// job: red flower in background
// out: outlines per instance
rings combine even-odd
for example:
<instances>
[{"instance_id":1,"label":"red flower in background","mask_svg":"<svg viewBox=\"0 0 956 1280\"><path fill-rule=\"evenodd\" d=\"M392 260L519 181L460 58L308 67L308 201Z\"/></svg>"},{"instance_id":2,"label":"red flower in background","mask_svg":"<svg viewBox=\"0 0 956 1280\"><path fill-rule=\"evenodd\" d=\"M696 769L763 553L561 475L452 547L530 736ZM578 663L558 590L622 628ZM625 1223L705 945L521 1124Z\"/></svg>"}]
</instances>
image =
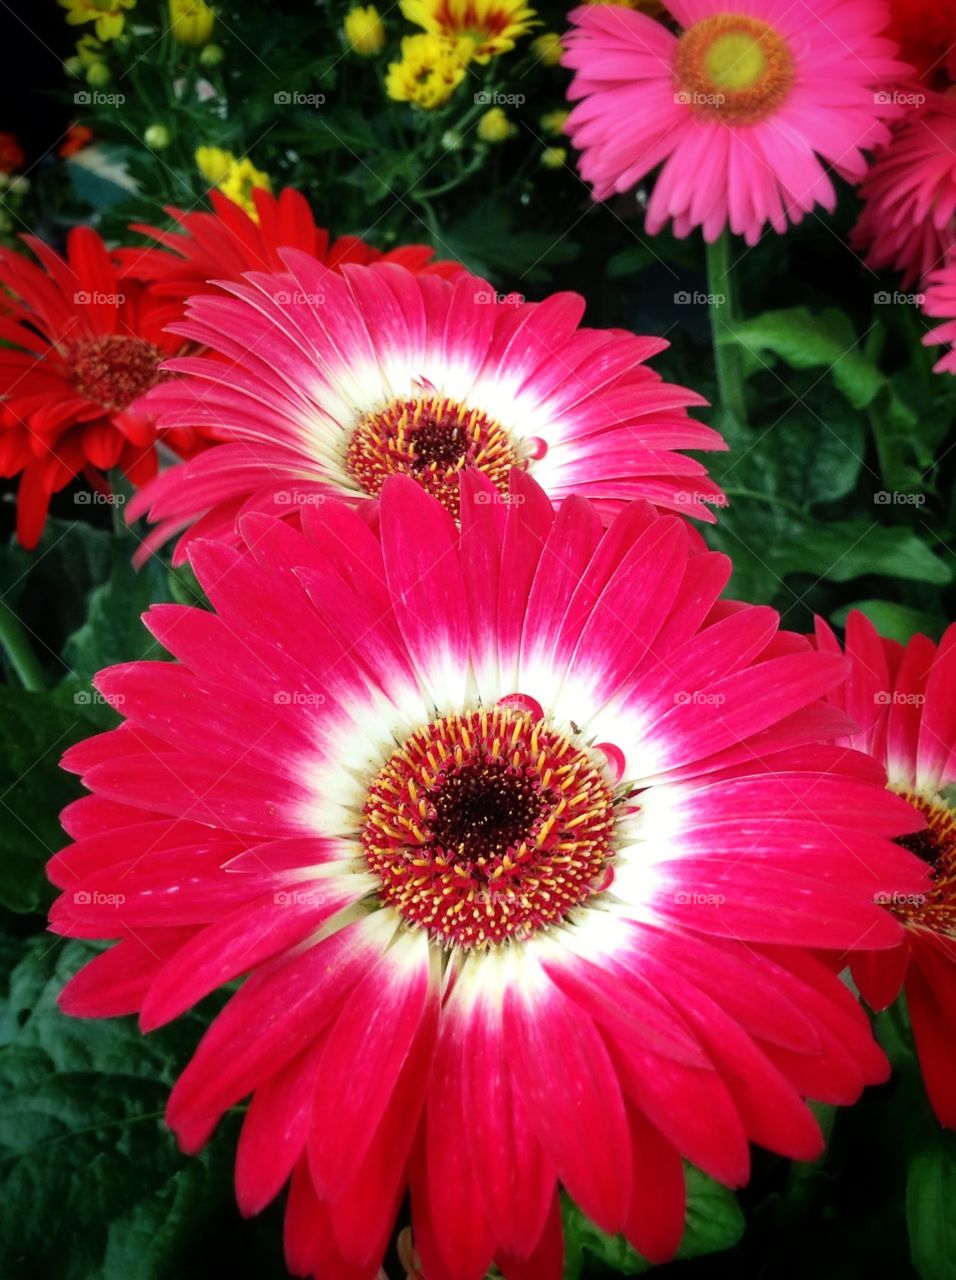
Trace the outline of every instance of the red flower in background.
<instances>
[{"instance_id":1,"label":"red flower in background","mask_svg":"<svg viewBox=\"0 0 956 1280\"><path fill-rule=\"evenodd\" d=\"M907 800L926 822L925 829L899 840L929 864L932 881L925 894L880 896L905 927L905 940L897 948L854 955L849 965L861 994L877 1010L891 1005L904 985L919 1059L928 1096L940 1123L956 1129L956 816L956 625L950 626L938 646L925 636L916 634L906 646L881 638L867 617L853 612L847 622L846 653L852 666L846 682L831 699L857 722L861 730L846 740L847 745L866 752L886 766L888 788ZM840 646L827 625L818 621L818 647L838 652Z\"/></svg>"},{"instance_id":2,"label":"red flower in background","mask_svg":"<svg viewBox=\"0 0 956 1280\"><path fill-rule=\"evenodd\" d=\"M184 299L199 293L221 292L208 281L238 281L249 271L286 271L278 250L293 247L313 256L322 264L336 270L346 263L365 265L381 262L398 264L417 274L437 275L450 280L464 269L458 262L434 260L434 250L428 245L405 245L383 253L354 235L331 240L329 232L317 225L306 198L295 189L287 188L277 198L262 188L253 189L258 221L232 200L216 190L209 192L215 211L186 212L170 206L165 211L180 224L178 230L164 230L143 224L133 224L132 229L153 237L163 248L128 248L117 251L124 275L148 283L157 295Z\"/></svg>"},{"instance_id":3,"label":"red flower in background","mask_svg":"<svg viewBox=\"0 0 956 1280\"><path fill-rule=\"evenodd\" d=\"M178 313L178 307L154 298L133 280L120 281L115 263L95 231L82 226L70 231L65 259L32 236L24 238L41 263L39 267L17 252L0 248L0 282L10 293L0 299L0 454L0 476L21 475L17 506L17 534L24 547L34 547L42 534L51 495L82 472L95 483L99 472L118 466L137 485L155 474L157 432L152 414L134 404L138 397L160 380L160 362L184 347L183 339L164 333L164 328ZM202 445L201 433L182 429L163 433L163 439L185 457Z\"/></svg>"},{"instance_id":4,"label":"red flower in background","mask_svg":"<svg viewBox=\"0 0 956 1280\"><path fill-rule=\"evenodd\" d=\"M891 22L888 32L899 44L903 58L913 66L927 83L944 88L946 76L956 77L956 0L890 0Z\"/></svg>"},{"instance_id":5,"label":"red flower in background","mask_svg":"<svg viewBox=\"0 0 956 1280\"><path fill-rule=\"evenodd\" d=\"M58 153L61 158L68 158L86 148L93 140L93 130L88 126L75 123L69 126L65 139L59 148Z\"/></svg>"},{"instance_id":6,"label":"red flower in background","mask_svg":"<svg viewBox=\"0 0 956 1280\"><path fill-rule=\"evenodd\" d=\"M0 172L7 174L13 174L21 169L25 161L25 155L15 134L7 132L0 132Z\"/></svg>"}]
</instances>

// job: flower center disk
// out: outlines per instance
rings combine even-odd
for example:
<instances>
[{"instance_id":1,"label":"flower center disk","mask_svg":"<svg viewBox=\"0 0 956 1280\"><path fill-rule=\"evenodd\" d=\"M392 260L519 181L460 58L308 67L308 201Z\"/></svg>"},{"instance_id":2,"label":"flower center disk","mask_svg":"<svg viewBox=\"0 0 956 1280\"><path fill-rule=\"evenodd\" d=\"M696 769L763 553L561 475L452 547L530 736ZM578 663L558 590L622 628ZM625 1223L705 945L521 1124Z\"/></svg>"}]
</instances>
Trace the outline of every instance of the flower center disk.
<instances>
[{"instance_id":1,"label":"flower center disk","mask_svg":"<svg viewBox=\"0 0 956 1280\"><path fill-rule=\"evenodd\" d=\"M510 940L522 940L564 918L574 908L605 887L613 854L614 796L597 760L534 713L501 707L442 718L415 732L390 758L369 787L361 839L369 867L381 878L380 897L443 946L484 949Z\"/></svg>"},{"instance_id":2,"label":"flower center disk","mask_svg":"<svg viewBox=\"0 0 956 1280\"><path fill-rule=\"evenodd\" d=\"M119 411L128 407L131 402L161 380L159 365L163 357L154 346L138 337L112 334L85 341L73 348L71 359L74 386L81 395L108 410Z\"/></svg>"},{"instance_id":3,"label":"flower center disk","mask_svg":"<svg viewBox=\"0 0 956 1280\"><path fill-rule=\"evenodd\" d=\"M733 125L755 124L775 113L787 97L795 81L795 63L788 44L770 25L759 19L741 14L721 14L701 21L688 28L678 40L674 69L682 99L693 111Z\"/></svg>"},{"instance_id":4,"label":"flower center disk","mask_svg":"<svg viewBox=\"0 0 956 1280\"><path fill-rule=\"evenodd\" d=\"M346 469L366 493L376 497L389 474L410 474L457 518L459 511L459 473L468 466L480 469L502 493L507 493L510 469L523 463L506 429L478 409L470 409L449 398L437 395L418 399L403 398L365 416L351 435L346 456Z\"/></svg>"},{"instance_id":5,"label":"flower center disk","mask_svg":"<svg viewBox=\"0 0 956 1280\"><path fill-rule=\"evenodd\" d=\"M898 838L897 842L921 858L931 867L932 884L922 901L906 899L889 904L893 913L907 924L920 925L956 938L956 812L941 800L932 800L918 794L903 793L905 798L926 817L927 827L922 831Z\"/></svg>"}]
</instances>

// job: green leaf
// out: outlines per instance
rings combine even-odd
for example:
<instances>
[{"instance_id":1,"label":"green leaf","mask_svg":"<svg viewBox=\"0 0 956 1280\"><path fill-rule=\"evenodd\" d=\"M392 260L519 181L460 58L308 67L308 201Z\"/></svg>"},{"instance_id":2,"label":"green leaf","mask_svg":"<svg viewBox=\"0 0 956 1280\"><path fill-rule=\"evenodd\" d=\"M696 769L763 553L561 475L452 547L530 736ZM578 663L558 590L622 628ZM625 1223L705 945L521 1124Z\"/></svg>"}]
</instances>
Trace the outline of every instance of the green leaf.
<instances>
[{"instance_id":1,"label":"green leaf","mask_svg":"<svg viewBox=\"0 0 956 1280\"><path fill-rule=\"evenodd\" d=\"M956 1273L956 1142L950 1134L940 1134L937 1143L918 1152L911 1157L907 1171L906 1208L912 1263L923 1280L951 1280Z\"/></svg>"},{"instance_id":2,"label":"green leaf","mask_svg":"<svg viewBox=\"0 0 956 1280\"><path fill-rule=\"evenodd\" d=\"M942 617L887 600L862 600L844 606L831 614L831 620L836 626L843 627L850 612L859 611L869 618L881 636L905 644L917 631L937 639L947 624Z\"/></svg>"},{"instance_id":3,"label":"green leaf","mask_svg":"<svg viewBox=\"0 0 956 1280\"><path fill-rule=\"evenodd\" d=\"M940 558L911 530L899 527L889 527L863 520L807 527L795 532L791 539L774 547L769 561L780 576L798 571L835 582L844 582L866 574L877 574L936 584L946 584L952 580L952 568Z\"/></svg>"},{"instance_id":4,"label":"green leaf","mask_svg":"<svg viewBox=\"0 0 956 1280\"><path fill-rule=\"evenodd\" d=\"M795 369L825 369L837 387L856 409L866 408L885 384L885 375L863 354L849 319L838 309L827 309L817 315L804 306L790 309L767 312L738 324L728 341L737 341L752 352L781 359Z\"/></svg>"},{"instance_id":5,"label":"green leaf","mask_svg":"<svg viewBox=\"0 0 956 1280\"><path fill-rule=\"evenodd\" d=\"M133 567L131 558L136 545L130 537L118 537L113 539L111 572L107 581L92 591L88 599L86 620L68 639L64 648L63 657L73 676L87 683L98 670L115 663L162 656L163 652L142 623L142 615L153 602L170 600L171 596L166 569L161 560L153 556L138 570Z\"/></svg>"},{"instance_id":6,"label":"green leaf","mask_svg":"<svg viewBox=\"0 0 956 1280\"><path fill-rule=\"evenodd\" d=\"M77 695L79 702L66 689L50 693L27 692L8 686L0 686L0 828L4 852L0 862L0 904L18 913L41 910L51 897L44 873L45 861L66 842L58 818L60 810L82 792L78 782L59 768L60 757L69 746L95 732L98 727L90 712L89 695Z\"/></svg>"},{"instance_id":7,"label":"green leaf","mask_svg":"<svg viewBox=\"0 0 956 1280\"><path fill-rule=\"evenodd\" d=\"M741 1239L745 1225L744 1216L734 1194L693 1167L685 1164L687 1199L685 1230L676 1258L685 1260L729 1249ZM643 1258L620 1236L609 1236L598 1228L570 1200L564 1200L565 1280L578 1280L586 1265L586 1254L620 1274L627 1275L643 1274L653 1266Z\"/></svg>"}]
</instances>

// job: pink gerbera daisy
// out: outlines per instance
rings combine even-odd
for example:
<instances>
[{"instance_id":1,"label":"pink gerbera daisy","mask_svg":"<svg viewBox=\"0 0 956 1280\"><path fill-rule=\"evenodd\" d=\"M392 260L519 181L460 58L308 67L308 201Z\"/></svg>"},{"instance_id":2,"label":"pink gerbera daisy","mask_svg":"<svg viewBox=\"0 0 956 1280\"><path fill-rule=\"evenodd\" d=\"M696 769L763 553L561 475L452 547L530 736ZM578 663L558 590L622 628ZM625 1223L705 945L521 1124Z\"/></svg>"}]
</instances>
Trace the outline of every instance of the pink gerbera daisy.
<instances>
[{"instance_id":1,"label":"pink gerbera daisy","mask_svg":"<svg viewBox=\"0 0 956 1280\"><path fill-rule=\"evenodd\" d=\"M851 241L853 248L869 251L867 261L875 270L893 266L904 272L904 287L915 283L940 264L956 238L956 100L934 93L925 109L912 112L897 129L891 142L879 153L859 191L865 203Z\"/></svg>"},{"instance_id":2,"label":"pink gerbera daisy","mask_svg":"<svg viewBox=\"0 0 956 1280\"><path fill-rule=\"evenodd\" d=\"M200 334L218 356L174 361L169 366L185 376L160 388L149 403L166 427L204 425L224 441L204 460L165 472L128 508L131 519L146 511L160 524L151 545L199 519L189 536L233 537L237 513L256 508L280 515L335 496L356 500L377 496L388 474L411 474L457 515L459 474L468 465L479 467L503 493L511 466L525 466L556 499L576 490L596 499L607 515L634 496L711 521L720 492L701 464L675 450L725 448L721 435L688 419L686 406L706 403L690 390L665 383L643 363L668 344L621 331L578 329L585 302L574 294L558 294L541 303L498 303L492 286L465 274L449 282L388 265L331 272L299 252L284 251L289 275L247 275L248 283L228 286L233 298L192 298L186 322L172 327L182 336Z\"/></svg>"},{"instance_id":3,"label":"pink gerbera daisy","mask_svg":"<svg viewBox=\"0 0 956 1280\"><path fill-rule=\"evenodd\" d=\"M830 968L803 948L897 947L902 929L875 896L926 890L924 865L892 839L922 825L909 804L883 789L881 769L864 755L820 743L848 729L844 715L821 700L844 676L845 661L783 631L773 610L718 601L731 567L723 555L697 551L686 522L635 502L605 530L589 502L572 496L555 512L541 488L515 469L506 502L492 481L472 470L462 478L461 530L438 500L405 476L386 481L375 522L340 501L304 509L301 530L260 514L242 521L246 549L196 542L191 561L215 612L161 604L148 614L149 629L180 662L136 662L101 672L95 684L125 718L121 727L71 749L65 761L92 792L63 813L74 843L52 859L51 876L64 890L50 917L57 933L116 940L64 990L63 1008L82 1017L139 1012L144 1030L168 1022L219 986L249 975L209 1029L169 1100L168 1119L186 1152L200 1149L225 1111L251 1095L239 1145L235 1183L243 1212L257 1212L292 1178L286 1215L286 1257L293 1273L372 1280L409 1185L415 1241L427 1280L475 1280L495 1261L508 1280L560 1280L560 1184L605 1231L622 1232L650 1260L674 1254L684 1222L682 1156L731 1186L748 1178L748 1139L795 1158L815 1158L822 1139L804 1096L845 1104L888 1071L861 1009Z\"/></svg>"},{"instance_id":4,"label":"pink gerbera daisy","mask_svg":"<svg viewBox=\"0 0 956 1280\"><path fill-rule=\"evenodd\" d=\"M886 765L889 789L903 797L925 821L925 829L901 840L928 864L933 882L922 894L881 897L905 927L905 937L898 948L852 957L850 967L861 993L876 1010L890 1005L904 986L927 1094L941 1123L956 1129L956 816L956 625L950 626L938 646L922 634L912 638L907 646L882 639L866 617L854 612L847 622L846 653L852 664L846 683L831 698L861 726L846 742ZM819 648L838 653L839 645L826 623L818 622Z\"/></svg>"},{"instance_id":5,"label":"pink gerbera daisy","mask_svg":"<svg viewBox=\"0 0 956 1280\"><path fill-rule=\"evenodd\" d=\"M415 271L451 278L465 269L457 262L434 259L434 249L424 244L402 245L383 253L356 236L343 236L333 240L327 230L317 225L309 203L299 191L286 187L277 198L263 188L253 188L251 195L256 211L255 217L216 189L209 193L214 210L183 211L171 206L166 211L176 224L175 229L165 230L144 224L133 224L131 229L152 237L161 248L126 248L116 251L126 276L145 282L157 296L185 299L198 293L220 293L219 285L210 282L240 281L247 270L275 271L284 269L278 253L283 247L301 250L334 270L349 262L364 265L389 261Z\"/></svg>"},{"instance_id":6,"label":"pink gerbera daisy","mask_svg":"<svg viewBox=\"0 0 956 1280\"><path fill-rule=\"evenodd\" d=\"M956 374L956 251L951 249L942 268L928 276L922 307L928 317L943 321L923 337L922 341L925 346L942 345L948 347L934 367L935 371Z\"/></svg>"},{"instance_id":7,"label":"pink gerbera daisy","mask_svg":"<svg viewBox=\"0 0 956 1280\"><path fill-rule=\"evenodd\" d=\"M657 234L671 218L680 238L699 225L710 242L726 227L755 244L767 222L780 233L818 204L832 211L837 197L827 168L854 182L866 173L864 149L884 143L890 137L882 119L900 114L889 94L874 92L883 83L910 71L893 57L896 45L878 34L888 21L882 0L814 0L814 4L784 0L668 0L667 9L684 30L676 35L667 26L622 6L585 6L572 11L564 64L576 72L568 96L584 100L572 111L565 128L582 154L579 169L599 200L629 189L663 162L647 209L647 230Z\"/></svg>"}]
</instances>

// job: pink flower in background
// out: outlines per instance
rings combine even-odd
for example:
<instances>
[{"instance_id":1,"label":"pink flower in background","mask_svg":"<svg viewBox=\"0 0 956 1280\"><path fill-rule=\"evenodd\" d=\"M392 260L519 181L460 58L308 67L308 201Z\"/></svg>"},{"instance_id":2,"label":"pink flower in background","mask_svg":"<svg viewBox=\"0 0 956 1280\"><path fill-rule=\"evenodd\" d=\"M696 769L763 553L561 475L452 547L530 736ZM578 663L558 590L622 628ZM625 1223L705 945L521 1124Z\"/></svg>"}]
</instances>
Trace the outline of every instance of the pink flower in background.
<instances>
[{"instance_id":1,"label":"pink flower in background","mask_svg":"<svg viewBox=\"0 0 956 1280\"><path fill-rule=\"evenodd\" d=\"M225 1111L251 1095L237 1152L236 1191L244 1213L259 1212L289 1180L285 1249L292 1273L372 1279L409 1188L415 1245L427 1280L470 1280L495 1262L508 1280L561 1280L560 1185L605 1232L621 1233L652 1262L672 1257L684 1227L683 1157L732 1187L748 1179L751 1141L793 1158L815 1159L823 1142L805 1097L846 1104L889 1069L858 1003L812 949L898 948L903 930L877 896L926 892L926 868L893 838L921 828L922 816L884 788L882 769L865 755L822 743L849 730L844 714L821 700L844 678L845 662L780 629L774 610L720 601L731 567L723 555L696 552L686 523L643 502L626 505L607 530L591 504L572 496L557 511L527 474L513 469L507 494L473 469L462 477L461 530L441 503L406 476L385 480L375 524L341 501L302 508L302 531L260 514L242 521L243 548L196 542L191 561L214 612L162 604L149 611L149 628L179 662L133 662L100 673L96 687L123 714L122 726L70 749L65 761L92 792L63 812L74 843L52 859L49 874L64 891L50 915L56 933L115 941L65 988L63 1009L81 1017L139 1013L144 1031L173 1020L213 990L245 975L171 1093L167 1118L186 1152L201 1149Z\"/></svg>"},{"instance_id":2,"label":"pink flower in background","mask_svg":"<svg viewBox=\"0 0 956 1280\"><path fill-rule=\"evenodd\" d=\"M450 281L411 273L393 264L328 270L300 252L284 251L288 275L249 274L246 283L228 286L234 297L193 297L186 321L171 327L182 336L202 334L215 356L171 363L182 376L148 401L164 427L202 425L222 441L205 463L167 470L127 508L131 520L146 512L157 524L147 548L190 526L176 553L180 560L193 536L235 537L236 515L256 508L284 516L336 496L359 502L376 497L389 474L410 474L457 515L460 471L475 465L504 493L512 466L524 467L556 499L577 491L591 497L607 519L635 496L710 522L721 493L700 462L677 451L726 447L720 434L689 419L686 407L706 403L691 390L666 383L644 363L668 345L660 339L579 327L585 301L569 292L532 304L515 297L500 302L492 286L467 274Z\"/></svg>"},{"instance_id":3,"label":"pink flower in background","mask_svg":"<svg viewBox=\"0 0 956 1280\"><path fill-rule=\"evenodd\" d=\"M684 30L677 35L660 22L621 6L587 6L573 10L563 63L576 73L568 95L578 101L565 126L580 153L580 172L599 200L631 189L660 165L647 212L647 229L655 235L672 219L675 234L683 238L699 225L709 242L726 228L755 244L766 224L781 233L818 205L832 212L837 198L829 170L857 183L866 171L864 151L889 140L885 122L902 111L880 87L910 72L895 56L896 44L878 34L887 24L888 12L881 0L814 0L813 4L780 0L668 0L667 9Z\"/></svg>"},{"instance_id":4,"label":"pink flower in background","mask_svg":"<svg viewBox=\"0 0 956 1280\"><path fill-rule=\"evenodd\" d=\"M859 191L865 203L851 240L855 249L867 251L867 263L875 269L893 267L902 271L904 288L915 284L942 264L947 251L956 243L956 100L933 93L926 107L912 112L897 128L890 143L879 152Z\"/></svg>"},{"instance_id":5,"label":"pink flower in background","mask_svg":"<svg viewBox=\"0 0 956 1280\"><path fill-rule=\"evenodd\" d=\"M956 374L956 258L952 249L947 255L945 263L941 269L930 274L925 285L925 295L922 305L925 316L943 321L922 338L923 346L946 346L946 350L934 367L936 372Z\"/></svg>"}]
</instances>

